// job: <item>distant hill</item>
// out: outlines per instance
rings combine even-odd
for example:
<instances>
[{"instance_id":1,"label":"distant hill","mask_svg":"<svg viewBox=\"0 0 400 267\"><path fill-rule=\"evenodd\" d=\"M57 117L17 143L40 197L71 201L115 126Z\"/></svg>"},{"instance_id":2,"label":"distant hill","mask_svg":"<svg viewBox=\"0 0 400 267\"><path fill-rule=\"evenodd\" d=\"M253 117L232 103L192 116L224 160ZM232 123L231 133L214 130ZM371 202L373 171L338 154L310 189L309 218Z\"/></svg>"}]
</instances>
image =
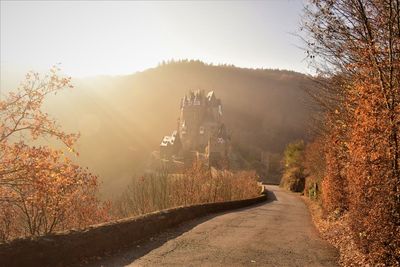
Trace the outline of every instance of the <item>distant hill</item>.
<instances>
[{"instance_id":1,"label":"distant hill","mask_svg":"<svg viewBox=\"0 0 400 267\"><path fill-rule=\"evenodd\" d=\"M125 186L132 175L142 173L151 151L156 150L163 136L171 133L176 127L181 97L190 90L203 89L207 91L214 90L218 98L222 100L226 124L231 131L234 143L246 148L254 154L261 150L281 153L286 143L306 136L308 121L310 117L306 93L301 89L311 83L305 75L291 71L250 69L239 68L232 66L218 66L208 65L198 61L181 61L162 64L160 66L130 75L109 77L105 76L75 80L76 89L65 92L49 101L47 106L49 110L69 130L82 132L78 148L80 152L79 162L88 167L102 178L104 191L107 195L118 194L119 190Z\"/></svg>"}]
</instances>

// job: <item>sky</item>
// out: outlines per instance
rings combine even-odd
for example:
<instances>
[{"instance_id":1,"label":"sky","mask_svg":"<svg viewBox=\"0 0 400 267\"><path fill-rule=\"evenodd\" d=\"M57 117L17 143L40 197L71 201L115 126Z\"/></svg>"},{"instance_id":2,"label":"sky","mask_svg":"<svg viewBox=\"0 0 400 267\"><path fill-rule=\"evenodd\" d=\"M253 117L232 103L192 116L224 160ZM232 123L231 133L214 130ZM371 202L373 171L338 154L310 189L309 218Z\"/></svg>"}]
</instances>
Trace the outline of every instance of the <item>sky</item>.
<instances>
[{"instance_id":1,"label":"sky","mask_svg":"<svg viewBox=\"0 0 400 267\"><path fill-rule=\"evenodd\" d=\"M177 59L198 59L207 63L220 64L232 64L240 67L286 69L306 73L312 72L307 67L301 41L294 35L298 32L301 13L304 4L303 0L228 1L51 1L5 1L1 0L1 79L13 72L33 70L42 71L49 69L54 64L61 63L61 67L64 72L74 77L129 74L156 66L164 60Z\"/></svg>"}]
</instances>

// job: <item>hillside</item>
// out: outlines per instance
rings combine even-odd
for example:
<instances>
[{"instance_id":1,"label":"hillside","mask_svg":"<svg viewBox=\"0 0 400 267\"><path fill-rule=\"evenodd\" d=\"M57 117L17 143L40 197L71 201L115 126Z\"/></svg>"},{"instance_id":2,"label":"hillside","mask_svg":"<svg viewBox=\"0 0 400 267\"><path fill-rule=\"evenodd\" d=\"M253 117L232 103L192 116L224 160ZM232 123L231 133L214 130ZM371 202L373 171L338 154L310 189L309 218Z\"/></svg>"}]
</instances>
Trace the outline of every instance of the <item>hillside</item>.
<instances>
[{"instance_id":1,"label":"hillside","mask_svg":"<svg viewBox=\"0 0 400 267\"><path fill-rule=\"evenodd\" d=\"M307 98L306 94L302 89L310 82L305 75L289 71L244 69L231 66L219 66L207 65L199 61L181 61L167 63L151 69L130 75L111 77L105 76L75 80L76 89L55 96L47 105L48 109L68 130L80 131L82 135L78 148L81 155L78 160L82 164L89 167L93 172L100 175L103 182L103 191L108 196L116 194L125 186L132 175L141 173L144 169L151 152L157 148L163 136L170 133L176 126L179 110L180 99L190 89L214 90L217 96L222 100L226 124L231 130L234 144L242 150L247 157L256 158L260 150L279 153L289 141L305 137L310 113L305 102Z\"/></svg>"}]
</instances>

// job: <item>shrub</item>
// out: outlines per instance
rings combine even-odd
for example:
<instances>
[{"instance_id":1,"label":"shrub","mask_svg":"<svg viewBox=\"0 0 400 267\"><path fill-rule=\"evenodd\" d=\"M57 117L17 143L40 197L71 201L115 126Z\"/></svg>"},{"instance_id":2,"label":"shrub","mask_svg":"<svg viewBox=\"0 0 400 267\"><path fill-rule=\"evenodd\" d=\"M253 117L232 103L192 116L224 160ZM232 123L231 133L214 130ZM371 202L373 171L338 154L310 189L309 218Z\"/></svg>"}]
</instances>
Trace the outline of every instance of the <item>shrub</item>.
<instances>
[{"instance_id":1,"label":"shrub","mask_svg":"<svg viewBox=\"0 0 400 267\"><path fill-rule=\"evenodd\" d=\"M286 169L283 175L281 182L281 186L286 189L295 192L303 192L305 184L305 178L303 172L300 167L291 167L293 168Z\"/></svg>"},{"instance_id":2,"label":"shrub","mask_svg":"<svg viewBox=\"0 0 400 267\"><path fill-rule=\"evenodd\" d=\"M285 168L284 173L282 177L280 185L286 189L295 192L303 192L305 185L305 177L303 168L302 164L304 151L304 141L297 141L292 143L288 144L284 152L284 158Z\"/></svg>"},{"instance_id":3,"label":"shrub","mask_svg":"<svg viewBox=\"0 0 400 267\"><path fill-rule=\"evenodd\" d=\"M196 163L182 174L169 174L165 172L161 172L133 178L131 183L122 195L114 204L114 211L118 217L134 216L167 208L195 204L236 200L254 197L260 195L260 188L257 182L257 174L253 171L242 171L234 173L227 171L211 170L200 164Z\"/></svg>"}]
</instances>

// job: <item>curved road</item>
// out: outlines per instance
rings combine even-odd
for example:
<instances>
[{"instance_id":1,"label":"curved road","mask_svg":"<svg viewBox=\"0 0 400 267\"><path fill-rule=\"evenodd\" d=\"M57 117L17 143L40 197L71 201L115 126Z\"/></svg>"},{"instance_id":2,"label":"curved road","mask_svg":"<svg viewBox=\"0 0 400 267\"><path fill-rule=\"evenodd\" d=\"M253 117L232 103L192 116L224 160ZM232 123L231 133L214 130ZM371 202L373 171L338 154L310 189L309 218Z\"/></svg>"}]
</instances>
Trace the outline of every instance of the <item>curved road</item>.
<instances>
[{"instance_id":1,"label":"curved road","mask_svg":"<svg viewBox=\"0 0 400 267\"><path fill-rule=\"evenodd\" d=\"M255 206L230 212L222 213L195 220L176 229L150 240L146 243L107 259L96 262L92 266L337 266L338 255L336 249L320 238L312 223L308 209L298 195L284 191L276 186L267 186L269 193L269 201Z\"/></svg>"}]
</instances>

